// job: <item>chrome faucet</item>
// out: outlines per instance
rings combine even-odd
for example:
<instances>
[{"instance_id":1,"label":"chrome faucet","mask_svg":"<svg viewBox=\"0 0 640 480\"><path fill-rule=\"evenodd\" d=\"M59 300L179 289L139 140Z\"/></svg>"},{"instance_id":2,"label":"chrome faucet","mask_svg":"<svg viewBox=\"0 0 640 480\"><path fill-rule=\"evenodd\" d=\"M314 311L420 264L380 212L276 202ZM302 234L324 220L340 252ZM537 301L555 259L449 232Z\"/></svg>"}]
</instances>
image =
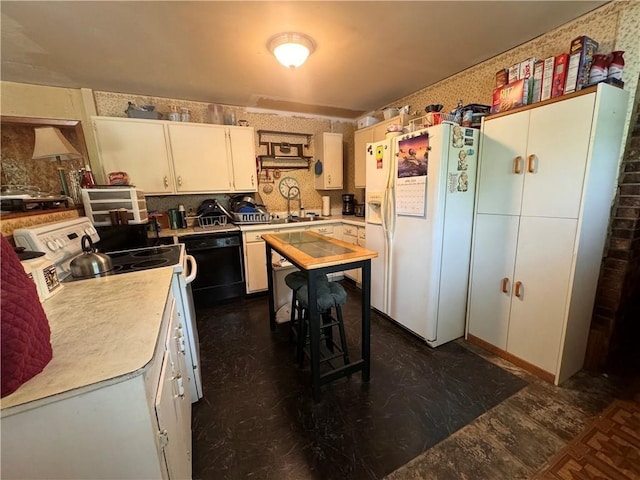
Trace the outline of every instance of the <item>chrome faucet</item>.
<instances>
[{"instance_id":1,"label":"chrome faucet","mask_svg":"<svg viewBox=\"0 0 640 480\"><path fill-rule=\"evenodd\" d=\"M291 200L297 198L298 204L298 216L300 215L301 201L300 189L296 186L289 186L287 194L287 219L292 220L291 204ZM292 190L295 191L292 196Z\"/></svg>"}]
</instances>

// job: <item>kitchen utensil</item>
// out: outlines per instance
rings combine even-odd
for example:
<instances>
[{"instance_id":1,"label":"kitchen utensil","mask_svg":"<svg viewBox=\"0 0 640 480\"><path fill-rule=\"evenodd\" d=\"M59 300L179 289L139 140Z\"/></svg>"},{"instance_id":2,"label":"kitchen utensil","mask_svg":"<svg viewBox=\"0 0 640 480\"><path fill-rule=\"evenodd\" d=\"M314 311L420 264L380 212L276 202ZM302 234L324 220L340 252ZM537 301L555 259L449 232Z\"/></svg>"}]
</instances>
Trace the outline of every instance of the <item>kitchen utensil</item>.
<instances>
[{"instance_id":1,"label":"kitchen utensil","mask_svg":"<svg viewBox=\"0 0 640 480\"><path fill-rule=\"evenodd\" d=\"M113 269L111 258L104 254L97 252L94 248L90 235L83 235L81 242L83 253L72 260L70 266L72 276L76 278L90 277L109 272Z\"/></svg>"}]
</instances>

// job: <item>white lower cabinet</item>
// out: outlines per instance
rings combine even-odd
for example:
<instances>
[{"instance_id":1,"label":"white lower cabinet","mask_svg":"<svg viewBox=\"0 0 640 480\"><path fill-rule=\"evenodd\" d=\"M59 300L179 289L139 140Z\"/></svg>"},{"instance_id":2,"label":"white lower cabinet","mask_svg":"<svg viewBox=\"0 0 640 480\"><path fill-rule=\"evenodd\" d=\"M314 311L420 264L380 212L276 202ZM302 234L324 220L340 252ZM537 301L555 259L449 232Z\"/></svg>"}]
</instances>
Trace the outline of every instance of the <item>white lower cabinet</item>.
<instances>
[{"instance_id":1,"label":"white lower cabinet","mask_svg":"<svg viewBox=\"0 0 640 480\"><path fill-rule=\"evenodd\" d=\"M246 293L254 293L266 290L268 289L268 284L265 243L261 237L264 234L270 234L276 232L267 230L244 232L243 236L244 244L244 259L246 286Z\"/></svg>"},{"instance_id":2,"label":"white lower cabinet","mask_svg":"<svg viewBox=\"0 0 640 480\"><path fill-rule=\"evenodd\" d=\"M366 247L365 227L361 227L347 224L344 223L342 233L342 240L350 244ZM354 281L360 287L362 280L362 272L359 268L344 271L344 276Z\"/></svg>"},{"instance_id":3,"label":"white lower cabinet","mask_svg":"<svg viewBox=\"0 0 640 480\"><path fill-rule=\"evenodd\" d=\"M557 318L562 318L567 307L569 284L577 223L576 219L478 214L476 221L476 249L483 254L475 260L469 308L473 313L469 321L469 333L547 372L555 371L563 324Z\"/></svg>"},{"instance_id":4,"label":"white lower cabinet","mask_svg":"<svg viewBox=\"0 0 640 480\"><path fill-rule=\"evenodd\" d=\"M288 232L306 230L314 231L332 238L340 238L340 234L341 224L323 224L312 227L306 225L302 227L297 226L293 227L285 228L246 231L243 234L244 261L246 285L246 293L256 293L268 290L268 283L266 259L266 250L265 243L261 237L265 234L271 234L281 232ZM329 274L329 278L341 278L342 274L339 272Z\"/></svg>"},{"instance_id":5,"label":"white lower cabinet","mask_svg":"<svg viewBox=\"0 0 640 480\"><path fill-rule=\"evenodd\" d=\"M347 243L354 245L358 245L358 227L351 225L343 225L343 233L342 240ZM352 280L357 283L360 283L360 269L353 269L344 271L344 276Z\"/></svg>"},{"instance_id":6,"label":"white lower cabinet","mask_svg":"<svg viewBox=\"0 0 640 480\"><path fill-rule=\"evenodd\" d=\"M62 394L59 401L50 401L12 415L2 416L2 477L14 479L55 478L135 479L148 478L171 480L191 478L191 404L184 366L184 354L180 349L180 330L173 295L169 294L158 342L152 360L139 370L123 377L84 387L78 393Z\"/></svg>"}]
</instances>

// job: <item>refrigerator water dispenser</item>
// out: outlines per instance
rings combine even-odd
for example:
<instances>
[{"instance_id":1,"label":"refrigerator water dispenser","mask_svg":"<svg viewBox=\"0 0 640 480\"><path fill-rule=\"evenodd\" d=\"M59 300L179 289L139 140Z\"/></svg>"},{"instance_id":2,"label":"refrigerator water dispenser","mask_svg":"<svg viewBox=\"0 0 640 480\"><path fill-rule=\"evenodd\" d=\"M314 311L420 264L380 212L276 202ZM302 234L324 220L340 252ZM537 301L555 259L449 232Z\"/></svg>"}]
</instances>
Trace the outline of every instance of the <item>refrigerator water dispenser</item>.
<instances>
[{"instance_id":1,"label":"refrigerator water dispenser","mask_svg":"<svg viewBox=\"0 0 640 480\"><path fill-rule=\"evenodd\" d=\"M366 220L368 223L382 225L382 208L381 208L384 196L384 192L371 192L367 191L366 196Z\"/></svg>"}]
</instances>

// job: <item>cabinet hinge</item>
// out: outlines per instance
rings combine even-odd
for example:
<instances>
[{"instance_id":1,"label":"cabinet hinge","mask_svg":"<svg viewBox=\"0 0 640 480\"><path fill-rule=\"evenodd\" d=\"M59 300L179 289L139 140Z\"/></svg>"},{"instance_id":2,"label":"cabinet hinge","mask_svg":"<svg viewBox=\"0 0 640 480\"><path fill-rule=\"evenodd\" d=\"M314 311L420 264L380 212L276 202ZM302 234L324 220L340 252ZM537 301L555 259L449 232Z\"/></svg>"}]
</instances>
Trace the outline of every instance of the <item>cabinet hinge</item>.
<instances>
[{"instance_id":1,"label":"cabinet hinge","mask_svg":"<svg viewBox=\"0 0 640 480\"><path fill-rule=\"evenodd\" d=\"M158 434L159 444L161 448L165 448L169 441L168 434L166 430L162 430L164 431L158 432Z\"/></svg>"}]
</instances>

